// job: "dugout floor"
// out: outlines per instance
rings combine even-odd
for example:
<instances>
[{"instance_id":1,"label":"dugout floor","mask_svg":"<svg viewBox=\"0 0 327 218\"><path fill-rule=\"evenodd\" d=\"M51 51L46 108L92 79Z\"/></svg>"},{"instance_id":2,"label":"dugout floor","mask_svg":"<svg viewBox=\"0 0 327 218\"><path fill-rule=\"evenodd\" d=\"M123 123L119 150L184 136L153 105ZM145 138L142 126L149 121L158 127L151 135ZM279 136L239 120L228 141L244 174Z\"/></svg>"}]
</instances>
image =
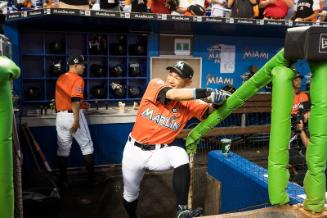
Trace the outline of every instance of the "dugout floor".
<instances>
[{"instance_id":1,"label":"dugout floor","mask_svg":"<svg viewBox=\"0 0 327 218\"><path fill-rule=\"evenodd\" d=\"M86 173L80 169L72 170L69 172L70 186L65 190L60 202L59 210L60 218L128 218L124 210L122 202L122 194L123 188L121 170L120 165L108 167L96 167L96 184L91 186L86 183ZM172 171L158 173L152 172L146 173L141 186L142 186L138 206L138 214L140 218L175 218L175 197L172 186ZM196 166L194 173L196 179L194 184L193 203L196 207L204 207L205 196L207 185L207 150L203 152L199 151L195 159ZM257 152L258 148L244 150L240 149L237 153L263 166L266 164L267 150L265 147L261 147L261 152ZM41 177L30 175L28 180L32 180L33 186L36 186L35 178ZM42 215L41 218L49 218L51 217Z\"/></svg>"},{"instance_id":2,"label":"dugout floor","mask_svg":"<svg viewBox=\"0 0 327 218\"><path fill-rule=\"evenodd\" d=\"M123 188L121 170L120 166L116 166L111 168L97 169L99 184L92 187L85 185L85 179L79 173L70 175L73 185L67 189L63 198L61 209L61 218L127 218L122 203L122 194ZM141 190L138 207L138 214L140 218L175 218L175 197L172 186L172 171L158 173L148 172L144 177ZM207 151L198 153L195 160L196 166L194 173L196 178L194 190L196 190L193 201L196 207L204 207L207 177L206 178L207 166ZM260 147L260 154L255 146L254 148L245 150L241 149L236 152L265 167L268 154L266 147Z\"/></svg>"},{"instance_id":3,"label":"dugout floor","mask_svg":"<svg viewBox=\"0 0 327 218\"><path fill-rule=\"evenodd\" d=\"M127 217L122 204L122 190L123 192L122 178L119 172L115 172L120 169L113 169L103 174L98 172L98 177L103 181L96 185L89 187L82 179L74 177L73 183L71 187L65 191L62 201L61 210L61 218L127 218ZM160 218L175 217L175 199L171 184L172 171L162 173L154 173L146 174L142 183L142 187L139 200L138 211L139 218Z\"/></svg>"}]
</instances>

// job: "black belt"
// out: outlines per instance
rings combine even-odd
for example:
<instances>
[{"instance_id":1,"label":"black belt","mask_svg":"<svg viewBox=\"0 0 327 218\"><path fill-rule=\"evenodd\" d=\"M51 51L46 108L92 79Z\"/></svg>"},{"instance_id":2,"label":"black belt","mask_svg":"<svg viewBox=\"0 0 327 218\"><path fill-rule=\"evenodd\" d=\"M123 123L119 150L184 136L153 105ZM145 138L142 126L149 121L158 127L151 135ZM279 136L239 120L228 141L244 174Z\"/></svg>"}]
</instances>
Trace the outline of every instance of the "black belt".
<instances>
[{"instance_id":1,"label":"black belt","mask_svg":"<svg viewBox=\"0 0 327 218\"><path fill-rule=\"evenodd\" d=\"M150 150L154 150L156 149L156 145L154 144L142 144L136 141L134 141L134 145L142 149L143 150L149 151ZM160 144L160 148L166 147L166 145L164 144ZM128 140L131 142L132 141L130 136L129 135Z\"/></svg>"},{"instance_id":2,"label":"black belt","mask_svg":"<svg viewBox=\"0 0 327 218\"><path fill-rule=\"evenodd\" d=\"M57 111L58 112L56 113L61 112L73 113L73 111L71 110L61 110Z\"/></svg>"}]
</instances>

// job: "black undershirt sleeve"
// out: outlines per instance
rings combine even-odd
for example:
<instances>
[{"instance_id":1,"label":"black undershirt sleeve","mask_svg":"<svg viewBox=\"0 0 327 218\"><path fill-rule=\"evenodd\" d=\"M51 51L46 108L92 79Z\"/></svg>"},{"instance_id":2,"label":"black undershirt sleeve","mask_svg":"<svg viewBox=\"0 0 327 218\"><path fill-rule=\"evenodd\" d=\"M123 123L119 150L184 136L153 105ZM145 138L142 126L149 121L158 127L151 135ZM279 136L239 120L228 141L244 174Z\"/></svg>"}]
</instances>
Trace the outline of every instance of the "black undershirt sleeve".
<instances>
[{"instance_id":1,"label":"black undershirt sleeve","mask_svg":"<svg viewBox=\"0 0 327 218\"><path fill-rule=\"evenodd\" d=\"M80 102L80 98L78 97L72 97L71 100L71 102Z\"/></svg>"},{"instance_id":2,"label":"black undershirt sleeve","mask_svg":"<svg viewBox=\"0 0 327 218\"><path fill-rule=\"evenodd\" d=\"M157 97L157 101L163 104L168 104L168 103L170 100L166 98L166 94L168 90L173 89L170 87L166 87L162 88L159 92Z\"/></svg>"},{"instance_id":3,"label":"black undershirt sleeve","mask_svg":"<svg viewBox=\"0 0 327 218\"><path fill-rule=\"evenodd\" d=\"M210 115L209 110L209 108L208 108L203 115L202 118L205 119Z\"/></svg>"}]
</instances>

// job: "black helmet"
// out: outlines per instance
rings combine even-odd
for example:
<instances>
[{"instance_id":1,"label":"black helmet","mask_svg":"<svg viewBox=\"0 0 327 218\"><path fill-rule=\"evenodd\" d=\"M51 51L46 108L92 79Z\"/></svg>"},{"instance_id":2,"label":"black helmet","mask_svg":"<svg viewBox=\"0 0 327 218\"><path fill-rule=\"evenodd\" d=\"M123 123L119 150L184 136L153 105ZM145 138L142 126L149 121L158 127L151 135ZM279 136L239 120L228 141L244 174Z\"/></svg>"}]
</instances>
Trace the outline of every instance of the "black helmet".
<instances>
[{"instance_id":1,"label":"black helmet","mask_svg":"<svg viewBox=\"0 0 327 218\"><path fill-rule=\"evenodd\" d=\"M102 66L104 65L96 64L92 64L90 67L90 73L94 76L98 77L102 77L106 76L106 71L104 67Z\"/></svg>"},{"instance_id":2,"label":"black helmet","mask_svg":"<svg viewBox=\"0 0 327 218\"><path fill-rule=\"evenodd\" d=\"M141 89L138 87L130 87L128 91L129 91L129 96L133 98L139 97L141 93Z\"/></svg>"},{"instance_id":3,"label":"black helmet","mask_svg":"<svg viewBox=\"0 0 327 218\"><path fill-rule=\"evenodd\" d=\"M50 42L49 45L49 51L56 54L60 53L64 53L65 51L65 43L62 41L57 41L53 42Z\"/></svg>"},{"instance_id":4,"label":"black helmet","mask_svg":"<svg viewBox=\"0 0 327 218\"><path fill-rule=\"evenodd\" d=\"M105 94L105 89L103 85L96 85L98 86L93 86L91 90L92 90L92 93L93 97L98 98L104 98L106 93Z\"/></svg>"},{"instance_id":5,"label":"black helmet","mask_svg":"<svg viewBox=\"0 0 327 218\"><path fill-rule=\"evenodd\" d=\"M50 75L56 77L60 75L65 72L64 65L64 60L60 59L61 60L52 61L50 65L49 64L49 69Z\"/></svg>"},{"instance_id":6,"label":"black helmet","mask_svg":"<svg viewBox=\"0 0 327 218\"><path fill-rule=\"evenodd\" d=\"M124 85L118 82L111 82L110 87L113 92L113 95L118 98L123 98L125 95L125 89Z\"/></svg>"},{"instance_id":7,"label":"black helmet","mask_svg":"<svg viewBox=\"0 0 327 218\"><path fill-rule=\"evenodd\" d=\"M112 76L117 77L121 77L123 75L123 71L124 71L122 66L119 64L115 66L113 66L110 70L111 77Z\"/></svg>"},{"instance_id":8,"label":"black helmet","mask_svg":"<svg viewBox=\"0 0 327 218\"><path fill-rule=\"evenodd\" d=\"M141 72L140 68L140 64L138 63L131 63L133 64L129 64L129 75L135 77L136 77L140 75L140 70Z\"/></svg>"},{"instance_id":9,"label":"black helmet","mask_svg":"<svg viewBox=\"0 0 327 218\"><path fill-rule=\"evenodd\" d=\"M107 52L107 41L105 37L106 36L99 35L97 35L88 41L88 46L89 52L91 55L102 54L106 54Z\"/></svg>"}]
</instances>

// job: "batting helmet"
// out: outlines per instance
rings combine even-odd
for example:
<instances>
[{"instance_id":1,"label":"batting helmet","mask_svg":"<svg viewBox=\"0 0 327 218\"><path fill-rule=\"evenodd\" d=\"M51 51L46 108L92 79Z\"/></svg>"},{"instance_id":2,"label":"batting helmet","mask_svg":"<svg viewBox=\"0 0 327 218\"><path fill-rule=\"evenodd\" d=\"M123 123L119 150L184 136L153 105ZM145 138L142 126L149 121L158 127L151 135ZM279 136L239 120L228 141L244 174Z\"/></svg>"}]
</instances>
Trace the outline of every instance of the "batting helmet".
<instances>
[{"instance_id":1,"label":"batting helmet","mask_svg":"<svg viewBox=\"0 0 327 218\"><path fill-rule=\"evenodd\" d=\"M124 71L122 66L119 64L110 68L110 72L111 76L117 77L121 77L122 76Z\"/></svg>"},{"instance_id":2,"label":"batting helmet","mask_svg":"<svg viewBox=\"0 0 327 218\"><path fill-rule=\"evenodd\" d=\"M140 64L138 63L131 63L133 64L129 64L129 75L135 77L139 76L141 72L140 68Z\"/></svg>"},{"instance_id":3,"label":"batting helmet","mask_svg":"<svg viewBox=\"0 0 327 218\"><path fill-rule=\"evenodd\" d=\"M106 72L104 67L102 65L96 64L92 64L90 67L90 72L93 76L98 77L102 77L106 76Z\"/></svg>"},{"instance_id":4,"label":"batting helmet","mask_svg":"<svg viewBox=\"0 0 327 218\"><path fill-rule=\"evenodd\" d=\"M141 44L133 44L129 46L130 52L133 55L145 55L146 53L146 46Z\"/></svg>"},{"instance_id":5,"label":"batting helmet","mask_svg":"<svg viewBox=\"0 0 327 218\"><path fill-rule=\"evenodd\" d=\"M101 54L105 54L107 51L107 41L105 37L106 36L96 35L90 40L88 42L89 53L92 55Z\"/></svg>"},{"instance_id":6,"label":"batting helmet","mask_svg":"<svg viewBox=\"0 0 327 218\"><path fill-rule=\"evenodd\" d=\"M131 87L127 90L129 91L129 96L133 98L139 97L141 93L141 89L138 87Z\"/></svg>"},{"instance_id":7,"label":"batting helmet","mask_svg":"<svg viewBox=\"0 0 327 218\"><path fill-rule=\"evenodd\" d=\"M40 99L41 95L41 89L39 87L35 87L31 86L32 87L28 87L25 93L26 97L30 100L35 100Z\"/></svg>"},{"instance_id":8,"label":"batting helmet","mask_svg":"<svg viewBox=\"0 0 327 218\"><path fill-rule=\"evenodd\" d=\"M104 98L105 96L105 89L103 85L96 85L98 86L93 86L91 92L92 90L92 95L96 98Z\"/></svg>"},{"instance_id":9,"label":"batting helmet","mask_svg":"<svg viewBox=\"0 0 327 218\"><path fill-rule=\"evenodd\" d=\"M126 53L126 46L124 44L120 43L111 43L110 46L110 50L111 54L116 55L125 55Z\"/></svg>"},{"instance_id":10,"label":"batting helmet","mask_svg":"<svg viewBox=\"0 0 327 218\"><path fill-rule=\"evenodd\" d=\"M64 60L60 59L62 60L52 61L52 62L49 66L49 71L50 75L56 77L60 75L65 72L64 65Z\"/></svg>"},{"instance_id":11,"label":"batting helmet","mask_svg":"<svg viewBox=\"0 0 327 218\"><path fill-rule=\"evenodd\" d=\"M65 43L62 41L58 41L54 42L50 42L49 45L49 51L56 54L60 53L64 53L65 51Z\"/></svg>"},{"instance_id":12,"label":"batting helmet","mask_svg":"<svg viewBox=\"0 0 327 218\"><path fill-rule=\"evenodd\" d=\"M110 87L113 92L113 95L118 98L123 98L125 95L125 89L124 85L123 85L118 82L111 82Z\"/></svg>"}]
</instances>

